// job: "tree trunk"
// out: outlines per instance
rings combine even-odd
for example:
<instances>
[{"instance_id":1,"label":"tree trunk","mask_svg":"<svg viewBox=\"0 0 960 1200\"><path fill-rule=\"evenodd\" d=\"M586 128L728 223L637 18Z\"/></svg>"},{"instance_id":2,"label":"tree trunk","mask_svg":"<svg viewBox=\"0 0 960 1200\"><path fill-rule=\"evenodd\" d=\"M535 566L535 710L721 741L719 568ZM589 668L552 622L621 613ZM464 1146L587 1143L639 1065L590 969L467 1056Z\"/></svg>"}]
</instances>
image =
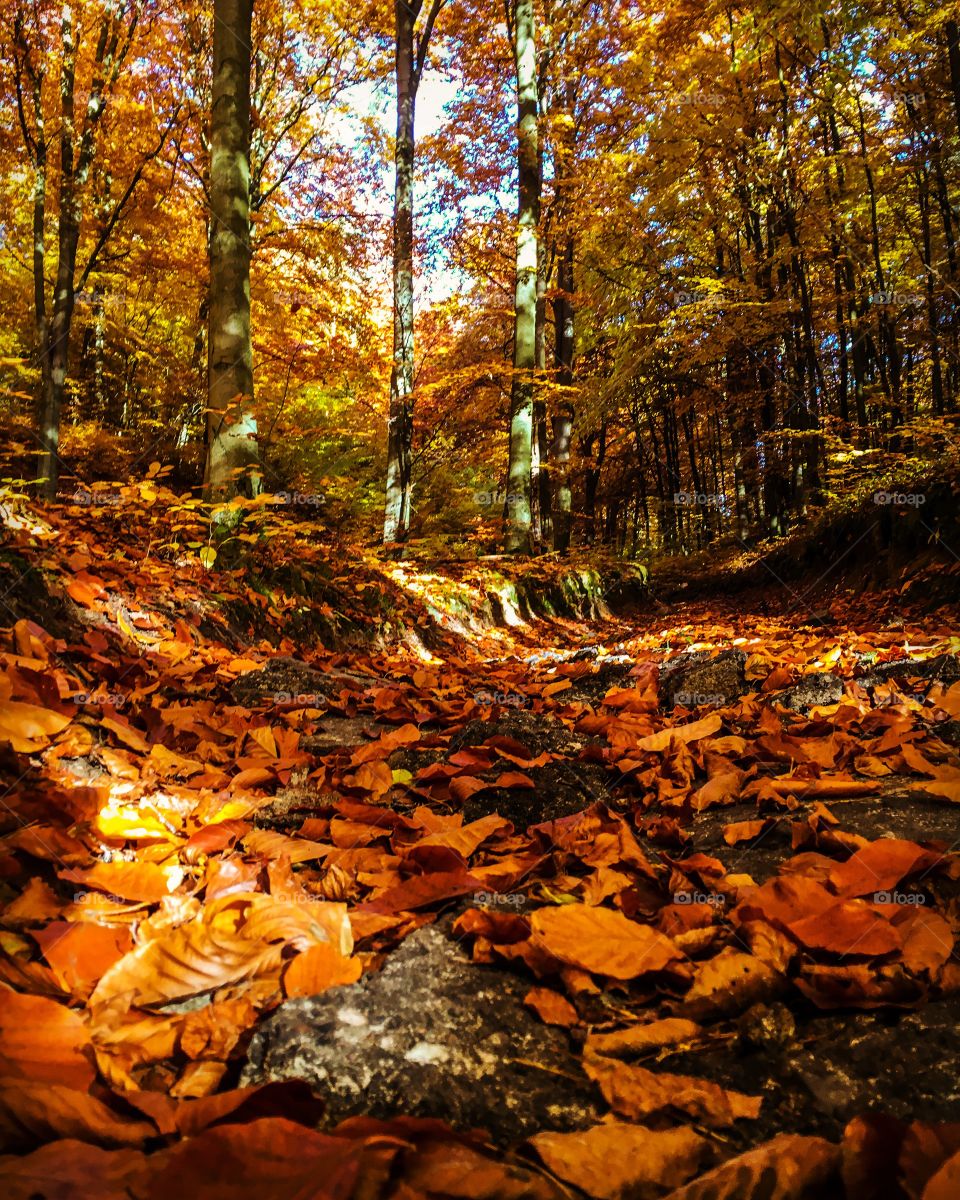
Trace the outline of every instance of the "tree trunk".
<instances>
[{"instance_id":1,"label":"tree trunk","mask_svg":"<svg viewBox=\"0 0 960 1200\"><path fill-rule=\"evenodd\" d=\"M555 340L554 347L557 383L560 390L554 412L552 458L554 470L554 484L552 496L554 549L562 553L569 551L572 528L572 493L569 475L569 465L574 413L571 396L575 347L573 295L575 287L575 247L569 189L575 149L572 117L574 105L573 85L567 80L563 95L564 112L570 119L565 129L569 129L556 155L555 182L561 240L557 261L556 293L553 302Z\"/></svg>"},{"instance_id":2,"label":"tree trunk","mask_svg":"<svg viewBox=\"0 0 960 1200\"><path fill-rule=\"evenodd\" d=\"M538 93L533 0L514 0L513 45L516 74L518 115L517 128L518 158L518 222L516 244L516 279L513 376L511 391L511 410L507 501L505 511L505 550L514 553L529 553L531 549L531 477L536 339L538 252L538 230L540 214L540 181L538 138Z\"/></svg>"},{"instance_id":3,"label":"tree trunk","mask_svg":"<svg viewBox=\"0 0 960 1200\"><path fill-rule=\"evenodd\" d=\"M956 20L948 20L945 27L951 87L958 132L960 134L960 26Z\"/></svg>"},{"instance_id":4,"label":"tree trunk","mask_svg":"<svg viewBox=\"0 0 960 1200\"><path fill-rule=\"evenodd\" d=\"M412 439L412 396L414 381L413 207L415 105L417 89L414 26L421 4L396 0L396 115L395 182L393 225L393 362L390 386L384 544L404 543L409 531Z\"/></svg>"},{"instance_id":5,"label":"tree trunk","mask_svg":"<svg viewBox=\"0 0 960 1200\"><path fill-rule=\"evenodd\" d=\"M558 386L566 391L561 393L554 413L552 458L554 466L553 513L554 549L566 554L570 546L572 522L572 494L569 476L569 464L574 412L568 395L573 383L574 317L572 299L574 287L574 244L572 235L568 233L558 261L557 284L558 294L554 300L555 352Z\"/></svg>"},{"instance_id":6,"label":"tree trunk","mask_svg":"<svg viewBox=\"0 0 960 1200\"><path fill-rule=\"evenodd\" d=\"M250 168L250 77L252 0L214 0L214 51L210 159L210 296L208 356L208 417L205 489L208 500L219 503L241 493L254 496L260 489L256 420L253 411L253 373L250 310L251 230L249 216Z\"/></svg>"}]
</instances>

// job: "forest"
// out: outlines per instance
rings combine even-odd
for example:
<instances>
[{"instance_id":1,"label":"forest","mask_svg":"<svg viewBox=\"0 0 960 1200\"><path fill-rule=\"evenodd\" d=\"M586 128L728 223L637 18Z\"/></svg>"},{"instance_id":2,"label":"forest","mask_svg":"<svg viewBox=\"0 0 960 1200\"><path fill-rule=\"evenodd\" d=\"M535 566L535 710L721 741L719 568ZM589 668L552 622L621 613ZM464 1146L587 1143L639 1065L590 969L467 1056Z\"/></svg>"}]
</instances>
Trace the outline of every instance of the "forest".
<instances>
[{"instance_id":1,"label":"forest","mask_svg":"<svg viewBox=\"0 0 960 1200\"><path fill-rule=\"evenodd\" d=\"M0 1184L9 1200L163 1200L172 1195L279 1200L949 1200L960 1195L960 363L960 14L940 0L205 0L0 0Z\"/></svg>"}]
</instances>

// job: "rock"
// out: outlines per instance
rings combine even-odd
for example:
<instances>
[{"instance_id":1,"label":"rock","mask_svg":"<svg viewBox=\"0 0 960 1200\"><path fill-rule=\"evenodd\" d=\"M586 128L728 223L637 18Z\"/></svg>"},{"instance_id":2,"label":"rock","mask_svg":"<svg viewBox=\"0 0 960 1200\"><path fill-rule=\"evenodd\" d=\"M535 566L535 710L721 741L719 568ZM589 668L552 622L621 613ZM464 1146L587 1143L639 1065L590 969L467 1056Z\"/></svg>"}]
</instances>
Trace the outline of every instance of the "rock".
<instances>
[{"instance_id":1,"label":"rock","mask_svg":"<svg viewBox=\"0 0 960 1200\"><path fill-rule=\"evenodd\" d=\"M450 753L482 744L491 738L506 738L515 743L534 759L545 751L559 757L554 761L534 768L502 761L483 774L491 780L504 771L519 771L533 781L534 787L487 788L472 795L461 807L466 822L496 813L511 821L519 832L530 826L580 813L599 799L607 800L608 770L598 763L576 761L587 743L559 721L544 715L521 710L506 714L496 721L474 720L450 738Z\"/></svg>"},{"instance_id":2,"label":"rock","mask_svg":"<svg viewBox=\"0 0 960 1200\"><path fill-rule=\"evenodd\" d=\"M250 819L256 828L264 828L286 833L299 828L303 822L335 804L339 798L335 793L317 791L314 787L292 784L277 791L267 803L253 813Z\"/></svg>"},{"instance_id":3,"label":"rock","mask_svg":"<svg viewBox=\"0 0 960 1200\"><path fill-rule=\"evenodd\" d=\"M660 687L661 703L664 708L673 708L679 705L688 708L704 706L717 707L732 703L748 690L744 672L746 657L740 649L727 649L712 657L706 652L686 655L665 665L660 673Z\"/></svg>"},{"instance_id":4,"label":"rock","mask_svg":"<svg viewBox=\"0 0 960 1200\"><path fill-rule=\"evenodd\" d=\"M279 656L269 660L262 668L240 675L229 689L233 703L248 707L257 707L265 704L292 707L323 707L327 696L337 696L344 687L359 692L377 681L371 678L344 671L323 671L293 657Z\"/></svg>"},{"instance_id":5,"label":"rock","mask_svg":"<svg viewBox=\"0 0 960 1200\"><path fill-rule=\"evenodd\" d=\"M940 723L931 727L931 732L946 743L955 747L960 747L960 720L956 719L952 719Z\"/></svg>"},{"instance_id":6,"label":"rock","mask_svg":"<svg viewBox=\"0 0 960 1200\"><path fill-rule=\"evenodd\" d=\"M312 755L323 756L339 749L352 749L363 744L374 736L378 736L391 727L378 723L369 716L352 718L325 715L319 727L313 733L302 735L298 745L299 749Z\"/></svg>"},{"instance_id":7,"label":"rock","mask_svg":"<svg viewBox=\"0 0 960 1200\"><path fill-rule=\"evenodd\" d=\"M491 738L506 738L518 743L528 752L532 760L545 751L566 755L575 754L586 744L586 739L577 736L558 720L523 710L504 712L504 708L509 707L510 694L504 694L506 699L501 708L502 715L496 720L483 718L471 721L453 735L450 741L451 754L470 746L479 746ZM517 705L529 698L517 695Z\"/></svg>"},{"instance_id":8,"label":"rock","mask_svg":"<svg viewBox=\"0 0 960 1200\"><path fill-rule=\"evenodd\" d=\"M951 683L960 680L960 656L945 653L925 659L906 659L880 663L870 663L861 661L855 675L860 686L872 687L878 683L919 678Z\"/></svg>"},{"instance_id":9,"label":"rock","mask_svg":"<svg viewBox=\"0 0 960 1200\"><path fill-rule=\"evenodd\" d=\"M324 698L334 690L331 676L299 660L285 656L271 659L260 669L248 672L238 677L231 687L230 691L233 702L248 707L289 702L298 698L304 700L304 707L315 707L318 700L321 706Z\"/></svg>"},{"instance_id":10,"label":"rock","mask_svg":"<svg viewBox=\"0 0 960 1200\"><path fill-rule=\"evenodd\" d=\"M823 610L819 611L811 611L803 621L801 621L801 625L817 628L825 628L836 624L836 620L829 610Z\"/></svg>"},{"instance_id":11,"label":"rock","mask_svg":"<svg viewBox=\"0 0 960 1200\"><path fill-rule=\"evenodd\" d=\"M792 1012L785 1004L776 1001L769 1003L757 1003L743 1013L736 1022L740 1038L747 1045L776 1048L791 1045L796 1039L796 1023Z\"/></svg>"},{"instance_id":12,"label":"rock","mask_svg":"<svg viewBox=\"0 0 960 1200\"><path fill-rule=\"evenodd\" d=\"M632 657L625 655L604 656L597 661L594 671L572 680L572 687L558 694L557 699L562 703L573 701L584 701L595 705L601 703L606 693L613 688L626 688L632 686L635 681L629 676L636 663Z\"/></svg>"},{"instance_id":13,"label":"rock","mask_svg":"<svg viewBox=\"0 0 960 1200\"><path fill-rule=\"evenodd\" d=\"M838 704L843 695L844 689L842 680L832 673L822 672L803 676L799 682L789 689L772 693L771 698L774 702L788 709L803 711L812 707Z\"/></svg>"},{"instance_id":14,"label":"rock","mask_svg":"<svg viewBox=\"0 0 960 1200\"><path fill-rule=\"evenodd\" d=\"M525 831L528 826L556 820L582 812L598 800L609 801L607 790L608 773L604 767L596 763L558 761L544 766L523 771L535 784L534 789L516 787L485 789L470 796L462 807L465 823L496 813L508 819L518 831Z\"/></svg>"},{"instance_id":15,"label":"rock","mask_svg":"<svg viewBox=\"0 0 960 1200\"><path fill-rule=\"evenodd\" d=\"M538 1131L580 1129L598 1120L598 1099L561 1031L541 1023L522 1003L530 982L503 970L473 965L442 926L432 925L412 934L389 957L383 969L355 984L282 1004L255 1033L241 1079L242 1085L293 1078L306 1080L327 1103L324 1125L331 1126L352 1115L363 1114L385 1119L397 1115L442 1118L459 1129L484 1128L498 1145L515 1144Z\"/></svg>"}]
</instances>

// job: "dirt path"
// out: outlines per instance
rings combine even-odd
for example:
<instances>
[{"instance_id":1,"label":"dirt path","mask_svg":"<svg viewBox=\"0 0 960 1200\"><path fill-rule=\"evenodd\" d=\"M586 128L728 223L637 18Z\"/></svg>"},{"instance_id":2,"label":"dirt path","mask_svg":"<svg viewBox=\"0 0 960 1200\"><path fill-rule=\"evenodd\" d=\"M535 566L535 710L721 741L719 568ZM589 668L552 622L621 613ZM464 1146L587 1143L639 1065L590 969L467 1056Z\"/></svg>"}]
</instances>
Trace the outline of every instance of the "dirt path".
<instances>
[{"instance_id":1,"label":"dirt path","mask_svg":"<svg viewBox=\"0 0 960 1200\"><path fill-rule=\"evenodd\" d=\"M460 1176L505 1169L482 1195L664 1195L711 1170L760 1181L773 1162L789 1196L841 1194L836 1144L868 1170L881 1112L891 1146L908 1138L908 1123L958 1121L958 836L960 663L949 617L870 619L866 600L809 618L704 606L601 623L541 622L427 654L278 654L141 642L128 669L93 640L69 647L22 627L7 654L14 702L57 715L13 740L8 764L1 975L21 1027L62 1029L51 1052L30 1039L0 1038L7 1073L40 1089L7 1092L7 1173L37 1194L38 1171L68 1172L68 1138L128 1159L127 1195L150 1195L175 1168L205 1189L212 1157L185 1147L219 1137L246 1170L262 1135L291 1138L290 1123L322 1128L330 1161L372 1161L379 1138L393 1139L394 1174L377 1196L480 1195L435 1174L462 1156ZM29 662L48 663L47 675L86 669L90 692L68 718L37 689ZM623 1152L605 1150L613 1128ZM387 1124L354 1128L358 1116Z\"/></svg>"}]
</instances>

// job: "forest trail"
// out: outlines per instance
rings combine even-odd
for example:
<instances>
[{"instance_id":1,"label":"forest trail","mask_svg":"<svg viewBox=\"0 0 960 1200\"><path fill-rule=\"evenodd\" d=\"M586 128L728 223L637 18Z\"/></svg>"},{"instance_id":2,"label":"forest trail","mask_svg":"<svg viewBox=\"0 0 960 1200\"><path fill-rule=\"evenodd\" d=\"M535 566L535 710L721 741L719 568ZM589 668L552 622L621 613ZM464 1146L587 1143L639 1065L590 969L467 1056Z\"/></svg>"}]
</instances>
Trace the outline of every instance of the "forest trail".
<instances>
[{"instance_id":1,"label":"forest trail","mask_svg":"<svg viewBox=\"0 0 960 1200\"><path fill-rule=\"evenodd\" d=\"M281 635L239 648L223 607L253 579L143 555L144 535L127 521L102 554L106 515L85 513L36 607L56 632L20 615L4 636L2 910L2 1107L10 1196L57 1195L161 1196L174 1179L193 1194L357 1196L702 1196L751 1196L774 1168L787 1196L838 1194L841 1143L847 1170L876 1175L878 1138L905 1149L932 1138L940 1149L922 1167L932 1178L952 1147L958 1038L956 803L960 802L960 660L952 613L913 610L894 597L835 591L814 614L773 593L583 621L556 618L489 630L472 644L444 631L408 646L324 648L282 634L291 606L274 594L261 609ZM41 569L44 531L27 521L18 553Z\"/></svg>"}]
</instances>

